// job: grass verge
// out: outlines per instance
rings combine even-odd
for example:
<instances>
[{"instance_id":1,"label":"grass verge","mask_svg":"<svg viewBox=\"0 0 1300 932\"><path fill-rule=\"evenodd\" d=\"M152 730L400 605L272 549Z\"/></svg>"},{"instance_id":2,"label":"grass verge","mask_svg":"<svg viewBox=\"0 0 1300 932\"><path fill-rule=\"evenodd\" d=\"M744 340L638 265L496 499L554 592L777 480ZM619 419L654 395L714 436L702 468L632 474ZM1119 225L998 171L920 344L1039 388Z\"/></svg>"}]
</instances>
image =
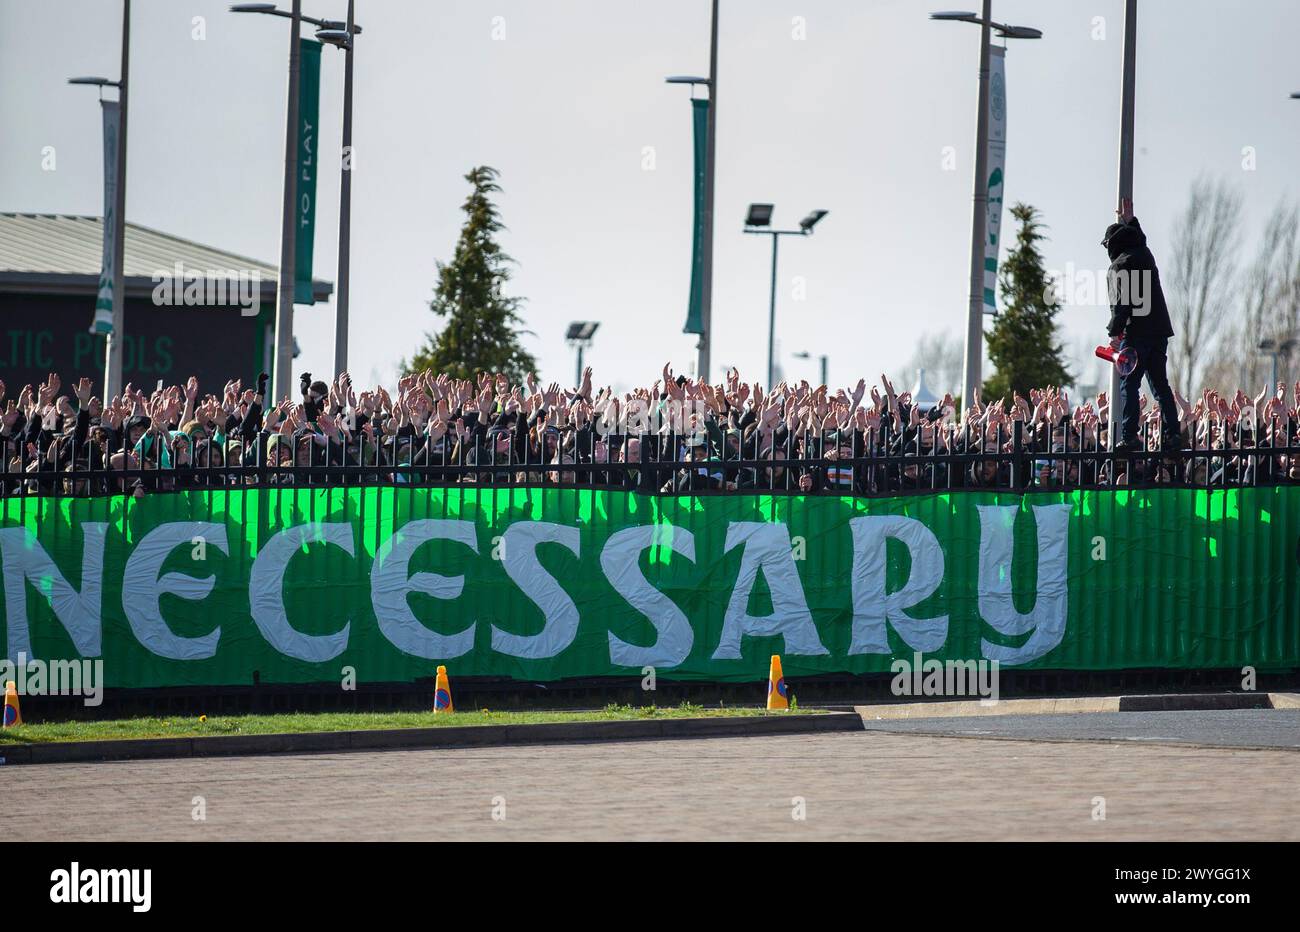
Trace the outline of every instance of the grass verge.
<instances>
[{"instance_id":1,"label":"grass verge","mask_svg":"<svg viewBox=\"0 0 1300 932\"><path fill-rule=\"evenodd\" d=\"M206 717L145 717L110 720L83 720L28 724L0 731L0 746L58 742L295 733L460 726L480 726L692 718L749 717L769 714L758 708L707 708L685 702L677 707L610 705L598 710L529 712L478 710L459 711L450 715L425 712L351 713L299 713ZM771 714L801 714L797 710Z\"/></svg>"}]
</instances>

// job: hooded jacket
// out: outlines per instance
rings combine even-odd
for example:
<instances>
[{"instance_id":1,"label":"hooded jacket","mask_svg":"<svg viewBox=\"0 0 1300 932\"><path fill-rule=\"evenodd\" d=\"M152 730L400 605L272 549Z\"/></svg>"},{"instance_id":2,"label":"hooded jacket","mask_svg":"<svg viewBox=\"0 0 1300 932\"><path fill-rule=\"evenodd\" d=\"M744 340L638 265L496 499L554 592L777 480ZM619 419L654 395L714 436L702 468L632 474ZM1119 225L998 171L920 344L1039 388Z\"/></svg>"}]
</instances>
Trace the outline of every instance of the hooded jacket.
<instances>
[{"instance_id":1,"label":"hooded jacket","mask_svg":"<svg viewBox=\"0 0 1300 932\"><path fill-rule=\"evenodd\" d=\"M1137 219L1133 219L1127 223L1115 223L1108 227L1102 243L1107 249L1111 262L1108 278L1111 315L1106 332L1113 337L1125 332L1132 339L1165 339L1174 336L1155 261Z\"/></svg>"}]
</instances>

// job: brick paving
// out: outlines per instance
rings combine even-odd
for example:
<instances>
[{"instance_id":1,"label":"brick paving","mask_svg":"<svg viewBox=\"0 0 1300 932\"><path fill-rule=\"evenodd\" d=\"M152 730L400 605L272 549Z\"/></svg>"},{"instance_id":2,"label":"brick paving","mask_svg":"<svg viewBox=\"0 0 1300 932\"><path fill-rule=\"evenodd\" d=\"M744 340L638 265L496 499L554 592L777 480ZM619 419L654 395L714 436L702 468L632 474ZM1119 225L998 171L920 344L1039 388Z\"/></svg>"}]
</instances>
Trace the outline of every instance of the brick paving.
<instances>
[{"instance_id":1,"label":"brick paving","mask_svg":"<svg viewBox=\"0 0 1300 932\"><path fill-rule=\"evenodd\" d=\"M984 740L880 733L838 734L546 746L50 765L4 768L7 834L12 840L612 839L1137 840L1300 840L1300 786L1297 753L1124 744ZM206 799L206 822L192 819L195 795ZM1106 797L1106 821L1092 819L1095 796ZM793 797L805 799L806 820L792 819ZM504 800L505 820L493 820L494 797Z\"/></svg>"}]
</instances>

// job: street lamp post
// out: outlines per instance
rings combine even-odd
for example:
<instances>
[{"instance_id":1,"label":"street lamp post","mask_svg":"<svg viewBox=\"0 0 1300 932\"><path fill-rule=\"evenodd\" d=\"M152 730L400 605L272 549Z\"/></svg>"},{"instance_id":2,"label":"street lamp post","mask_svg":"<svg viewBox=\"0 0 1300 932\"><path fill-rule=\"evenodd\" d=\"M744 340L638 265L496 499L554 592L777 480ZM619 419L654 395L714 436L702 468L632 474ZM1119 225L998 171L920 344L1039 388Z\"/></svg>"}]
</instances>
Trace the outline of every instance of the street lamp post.
<instances>
[{"instance_id":1,"label":"street lamp post","mask_svg":"<svg viewBox=\"0 0 1300 932\"><path fill-rule=\"evenodd\" d=\"M576 347L577 353L575 387L580 388L582 384L584 350L591 345L595 333L600 326L599 322L579 321L570 324L566 333L566 341L572 347Z\"/></svg>"},{"instance_id":2,"label":"street lamp post","mask_svg":"<svg viewBox=\"0 0 1300 932\"><path fill-rule=\"evenodd\" d=\"M352 139L353 63L354 37L362 32L361 27L354 24L354 0L349 0L346 29L321 29L316 32L317 39L342 49L345 55L340 218L338 253L335 352L334 375L347 371L349 308L350 257L350 218Z\"/></svg>"},{"instance_id":3,"label":"street lamp post","mask_svg":"<svg viewBox=\"0 0 1300 932\"><path fill-rule=\"evenodd\" d=\"M69 80L69 84L99 86L113 86L119 89L119 128L117 141L114 216L114 248L112 275L113 280L112 331L106 338L104 401L120 393L123 385L123 352L125 344L124 315L125 198L128 118L128 90L130 35L130 0L123 0L120 76L116 82L101 78L74 78Z\"/></svg>"},{"instance_id":4,"label":"street lamp post","mask_svg":"<svg viewBox=\"0 0 1300 932\"><path fill-rule=\"evenodd\" d=\"M1289 339L1279 342L1271 338L1267 338L1260 341L1258 348L1264 356L1268 356L1271 360L1271 372L1270 391L1276 386L1278 379L1278 360L1279 356L1287 360L1297 345L1297 340Z\"/></svg>"},{"instance_id":5,"label":"street lamp post","mask_svg":"<svg viewBox=\"0 0 1300 932\"><path fill-rule=\"evenodd\" d=\"M282 214L281 254L277 295L273 397L282 398L292 396L292 362L294 351L293 328L297 217L297 186L296 169L299 115L298 102L301 67L299 44L301 22L307 22L326 32L346 31L349 36L361 33L360 27L351 27L351 6L349 10L349 23L319 19L302 15L301 0L292 0L291 11L280 10L272 3L243 3L231 5L230 11L237 13L259 13L291 19L287 113L286 117L285 160ZM344 132L351 132L349 124Z\"/></svg>"},{"instance_id":6,"label":"street lamp post","mask_svg":"<svg viewBox=\"0 0 1300 932\"><path fill-rule=\"evenodd\" d=\"M767 364L767 389L771 391L774 372L774 340L778 250L779 241L782 236L807 236L812 234L814 227L830 212L826 210L815 210L803 219L798 230L778 230L770 228L772 214L774 209L772 204L751 204L745 222L744 233L768 235L772 237L772 257Z\"/></svg>"},{"instance_id":7,"label":"street lamp post","mask_svg":"<svg viewBox=\"0 0 1300 932\"><path fill-rule=\"evenodd\" d=\"M983 0L982 15L964 11L931 13L931 20L969 22L981 26L978 84L978 93L970 267L970 288L963 374L963 408L972 403L975 390L982 380L984 263L987 229L988 179L988 119L990 60L990 30L997 30L999 36L1005 39L1015 38L1032 39L1041 38L1043 32L1033 27L1012 26L991 21L991 0Z\"/></svg>"},{"instance_id":8,"label":"street lamp post","mask_svg":"<svg viewBox=\"0 0 1300 932\"><path fill-rule=\"evenodd\" d=\"M669 84L705 84L709 89L709 101L707 126L704 204L702 219L703 241L701 260L702 285L701 290L701 325L703 333L699 334L697 376L709 380L711 344L711 313L713 266L713 245L716 163L719 9L721 0L712 0L710 51L710 69L708 78L674 77L666 79Z\"/></svg>"},{"instance_id":9,"label":"street lamp post","mask_svg":"<svg viewBox=\"0 0 1300 932\"><path fill-rule=\"evenodd\" d=\"M246 3L232 5L229 11L239 13L261 13L278 16L286 16L291 19L283 187L281 249L278 287L272 398L292 397L293 324L296 247L296 210L297 204L296 163L299 113L298 104L301 65L299 47L301 14L301 0L292 0L291 11L287 13L278 9L272 3Z\"/></svg>"},{"instance_id":10,"label":"street lamp post","mask_svg":"<svg viewBox=\"0 0 1300 932\"><path fill-rule=\"evenodd\" d=\"M1131 202L1133 195L1135 109L1136 41L1137 0L1125 0L1125 14L1122 56L1121 128L1120 132L1118 182L1118 207L1122 208L1126 201ZM1110 373L1108 435L1112 448L1122 439L1119 435L1121 430L1119 397L1120 389L1120 376L1117 368L1112 365Z\"/></svg>"}]
</instances>

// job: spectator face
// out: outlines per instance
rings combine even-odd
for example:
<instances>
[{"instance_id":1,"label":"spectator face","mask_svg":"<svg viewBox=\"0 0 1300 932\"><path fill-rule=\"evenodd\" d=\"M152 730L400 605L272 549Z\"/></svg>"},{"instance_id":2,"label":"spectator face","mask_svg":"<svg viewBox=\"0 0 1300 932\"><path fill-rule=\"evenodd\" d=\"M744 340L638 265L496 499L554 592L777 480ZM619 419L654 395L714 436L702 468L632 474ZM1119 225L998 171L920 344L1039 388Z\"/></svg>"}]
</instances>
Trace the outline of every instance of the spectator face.
<instances>
[{"instance_id":1,"label":"spectator face","mask_svg":"<svg viewBox=\"0 0 1300 932\"><path fill-rule=\"evenodd\" d=\"M621 453L621 458L623 462L632 463L640 463L640 439L630 439L625 443Z\"/></svg>"},{"instance_id":2,"label":"spectator face","mask_svg":"<svg viewBox=\"0 0 1300 932\"><path fill-rule=\"evenodd\" d=\"M222 452L219 446L207 444L202 447L201 457L198 462L203 466L221 467L225 465Z\"/></svg>"}]
</instances>

